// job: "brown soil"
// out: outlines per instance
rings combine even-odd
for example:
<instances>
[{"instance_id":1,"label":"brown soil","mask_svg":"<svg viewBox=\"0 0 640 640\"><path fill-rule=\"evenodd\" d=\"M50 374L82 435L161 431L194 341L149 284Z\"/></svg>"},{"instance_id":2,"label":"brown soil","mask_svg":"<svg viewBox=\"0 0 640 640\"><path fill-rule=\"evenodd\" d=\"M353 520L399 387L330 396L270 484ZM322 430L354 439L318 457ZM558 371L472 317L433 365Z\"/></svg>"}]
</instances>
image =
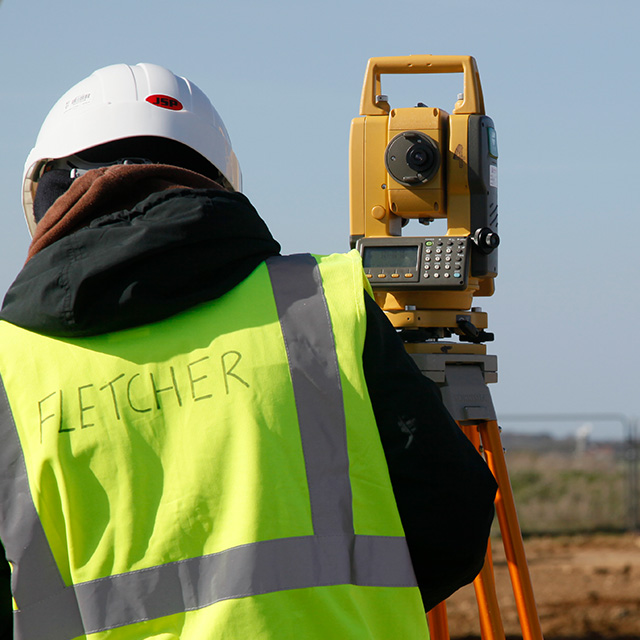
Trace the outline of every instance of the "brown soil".
<instances>
[{"instance_id":1,"label":"brown soil","mask_svg":"<svg viewBox=\"0 0 640 640\"><path fill-rule=\"evenodd\" d=\"M590 640L609 639L640 640L640 536L629 534L618 536L597 535L557 538L536 538L526 540L525 546L538 612L545 640ZM506 635L515 639L522 636L501 541L493 542L494 570L501 616ZM475 592L473 587L466 587L446 601L451 638L479 638Z\"/></svg>"}]
</instances>

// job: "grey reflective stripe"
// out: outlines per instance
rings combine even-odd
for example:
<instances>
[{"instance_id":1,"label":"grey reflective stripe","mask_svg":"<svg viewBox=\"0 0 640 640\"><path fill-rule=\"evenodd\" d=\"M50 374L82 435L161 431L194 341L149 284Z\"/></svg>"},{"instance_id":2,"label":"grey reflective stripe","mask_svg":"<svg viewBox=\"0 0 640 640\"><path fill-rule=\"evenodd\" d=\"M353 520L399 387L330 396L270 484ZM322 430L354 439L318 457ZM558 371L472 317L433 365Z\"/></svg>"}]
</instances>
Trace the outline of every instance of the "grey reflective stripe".
<instances>
[{"instance_id":1,"label":"grey reflective stripe","mask_svg":"<svg viewBox=\"0 0 640 640\"><path fill-rule=\"evenodd\" d=\"M416 581L404 538L354 535L343 398L334 339L318 266L314 258L308 255L271 258L268 265L289 362L308 481L314 535L258 542L209 555L180 561L64 587L30 495L22 450L3 386L0 396L0 491L2 522L0 533L7 548L8 558L21 562L22 583L27 583L29 592L15 596L22 609L15 613L16 637L22 640L70 640L74 637L208 606L218 601L292 589L347 584L365 586L416 587ZM16 469L7 469L18 460Z\"/></svg>"},{"instance_id":2,"label":"grey reflective stripe","mask_svg":"<svg viewBox=\"0 0 640 640\"><path fill-rule=\"evenodd\" d=\"M66 588L54 559L31 496L23 453L3 381L0 374L0 537L4 545L7 559L14 567L12 577L12 591L17 602L38 603L46 612L46 630L42 629L36 635L22 634L20 615L14 614L14 637L23 639L48 637L50 628L56 629L61 638L74 638L82 632L82 625L76 599L72 589Z\"/></svg>"},{"instance_id":3,"label":"grey reflective stripe","mask_svg":"<svg viewBox=\"0 0 640 640\"><path fill-rule=\"evenodd\" d=\"M259 542L227 550L219 553L101 579L76 585L68 591L75 591L82 613L85 634L204 607L219 601L293 589L343 584L354 584L364 586L406 586L406 565L410 562L404 539L363 536L311 536ZM62 640L73 637L56 631L42 615L46 611L36 604L37 619L29 609L20 612L26 619L23 628L25 638L46 638L50 640Z\"/></svg>"},{"instance_id":4,"label":"grey reflective stripe","mask_svg":"<svg viewBox=\"0 0 640 640\"><path fill-rule=\"evenodd\" d=\"M307 474L314 531L318 535L353 532L352 499L350 483L343 396L332 327L317 262L309 253L268 259L267 263L289 362Z\"/></svg>"}]
</instances>

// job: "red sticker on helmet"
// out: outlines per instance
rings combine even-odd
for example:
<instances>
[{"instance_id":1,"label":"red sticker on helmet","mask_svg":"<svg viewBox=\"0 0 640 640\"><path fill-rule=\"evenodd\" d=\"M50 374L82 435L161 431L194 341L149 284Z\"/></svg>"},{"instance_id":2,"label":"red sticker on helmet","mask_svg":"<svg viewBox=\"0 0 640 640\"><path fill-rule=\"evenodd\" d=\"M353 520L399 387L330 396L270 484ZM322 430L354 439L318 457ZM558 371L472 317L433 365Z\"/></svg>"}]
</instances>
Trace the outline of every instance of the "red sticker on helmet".
<instances>
[{"instance_id":1,"label":"red sticker on helmet","mask_svg":"<svg viewBox=\"0 0 640 640\"><path fill-rule=\"evenodd\" d=\"M167 109L177 111L183 109L183 105L176 99L166 95L160 94L155 94L147 97L146 101L152 104L152 105Z\"/></svg>"}]
</instances>

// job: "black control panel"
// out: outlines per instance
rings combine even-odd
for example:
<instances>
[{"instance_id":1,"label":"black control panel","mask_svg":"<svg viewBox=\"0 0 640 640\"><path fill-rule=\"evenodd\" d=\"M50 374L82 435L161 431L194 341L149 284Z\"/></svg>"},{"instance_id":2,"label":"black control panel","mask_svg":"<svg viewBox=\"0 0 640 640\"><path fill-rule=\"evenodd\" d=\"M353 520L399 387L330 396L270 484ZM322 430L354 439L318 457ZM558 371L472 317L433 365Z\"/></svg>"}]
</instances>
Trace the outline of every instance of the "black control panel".
<instances>
[{"instance_id":1,"label":"black control panel","mask_svg":"<svg viewBox=\"0 0 640 640\"><path fill-rule=\"evenodd\" d=\"M356 246L362 257L364 271L373 288L391 290L422 290L429 289L452 290L464 290L467 286L470 248L468 236L435 236L431 237L372 237L359 239Z\"/></svg>"}]
</instances>

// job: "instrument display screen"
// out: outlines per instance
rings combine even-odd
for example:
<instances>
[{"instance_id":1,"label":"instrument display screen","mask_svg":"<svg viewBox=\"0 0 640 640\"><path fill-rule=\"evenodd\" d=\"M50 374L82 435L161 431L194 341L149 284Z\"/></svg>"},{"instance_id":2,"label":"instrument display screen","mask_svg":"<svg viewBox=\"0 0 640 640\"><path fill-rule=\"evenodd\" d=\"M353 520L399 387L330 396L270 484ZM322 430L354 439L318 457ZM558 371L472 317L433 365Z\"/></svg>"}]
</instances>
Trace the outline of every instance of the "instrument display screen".
<instances>
[{"instance_id":1,"label":"instrument display screen","mask_svg":"<svg viewBox=\"0 0 640 640\"><path fill-rule=\"evenodd\" d=\"M391 268L395 267L404 268L416 268L418 263L418 245L408 246L370 246L364 247L363 256L363 268Z\"/></svg>"}]
</instances>

